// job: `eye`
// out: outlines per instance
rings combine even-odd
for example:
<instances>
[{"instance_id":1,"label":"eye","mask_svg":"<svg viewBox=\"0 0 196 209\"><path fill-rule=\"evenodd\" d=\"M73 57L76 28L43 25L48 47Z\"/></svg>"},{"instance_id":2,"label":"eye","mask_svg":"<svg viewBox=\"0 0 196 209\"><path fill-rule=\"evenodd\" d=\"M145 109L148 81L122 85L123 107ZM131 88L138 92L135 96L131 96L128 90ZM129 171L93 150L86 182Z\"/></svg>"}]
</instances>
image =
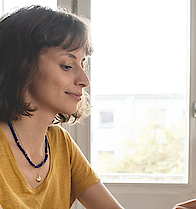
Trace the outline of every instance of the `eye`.
<instances>
[{"instance_id":1,"label":"eye","mask_svg":"<svg viewBox=\"0 0 196 209\"><path fill-rule=\"evenodd\" d=\"M61 65L61 68L65 71L67 71L73 68L72 66L68 65Z\"/></svg>"}]
</instances>

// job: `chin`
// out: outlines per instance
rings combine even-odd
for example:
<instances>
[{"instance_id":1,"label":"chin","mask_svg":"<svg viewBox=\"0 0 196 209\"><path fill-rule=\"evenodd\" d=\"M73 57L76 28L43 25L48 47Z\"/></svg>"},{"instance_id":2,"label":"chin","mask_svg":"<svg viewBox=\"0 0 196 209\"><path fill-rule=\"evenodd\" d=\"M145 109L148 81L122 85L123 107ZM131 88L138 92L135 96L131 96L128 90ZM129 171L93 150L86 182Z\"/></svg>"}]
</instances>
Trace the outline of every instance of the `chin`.
<instances>
[{"instance_id":1,"label":"chin","mask_svg":"<svg viewBox=\"0 0 196 209\"><path fill-rule=\"evenodd\" d=\"M73 108L75 109L69 109L71 110L64 111L64 114L72 115L72 114L76 113L76 112L78 108Z\"/></svg>"},{"instance_id":2,"label":"chin","mask_svg":"<svg viewBox=\"0 0 196 209\"><path fill-rule=\"evenodd\" d=\"M59 113L70 115L74 114L78 109L78 105L71 105L69 106L68 104L67 106L63 108L63 107L56 109L56 112Z\"/></svg>"}]
</instances>

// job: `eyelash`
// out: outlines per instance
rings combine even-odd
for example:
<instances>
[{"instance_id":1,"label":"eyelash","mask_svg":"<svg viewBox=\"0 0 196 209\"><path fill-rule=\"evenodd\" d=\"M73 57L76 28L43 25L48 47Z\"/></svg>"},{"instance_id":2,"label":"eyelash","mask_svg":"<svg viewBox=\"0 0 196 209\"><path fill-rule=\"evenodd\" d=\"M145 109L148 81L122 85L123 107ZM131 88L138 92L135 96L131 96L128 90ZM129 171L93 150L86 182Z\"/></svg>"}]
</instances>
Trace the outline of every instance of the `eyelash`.
<instances>
[{"instance_id":1,"label":"eyelash","mask_svg":"<svg viewBox=\"0 0 196 209\"><path fill-rule=\"evenodd\" d=\"M61 65L61 68L65 71L69 71L67 70L74 68L72 66L66 65Z\"/></svg>"}]
</instances>

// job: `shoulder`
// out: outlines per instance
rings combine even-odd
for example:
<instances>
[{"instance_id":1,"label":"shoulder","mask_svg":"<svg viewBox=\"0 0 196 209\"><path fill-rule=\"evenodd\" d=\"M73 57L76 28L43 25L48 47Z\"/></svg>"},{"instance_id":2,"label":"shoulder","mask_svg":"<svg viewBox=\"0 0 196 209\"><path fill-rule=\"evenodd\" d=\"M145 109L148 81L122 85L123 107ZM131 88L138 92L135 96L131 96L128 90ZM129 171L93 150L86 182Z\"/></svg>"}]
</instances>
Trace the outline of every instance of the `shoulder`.
<instances>
[{"instance_id":1,"label":"shoulder","mask_svg":"<svg viewBox=\"0 0 196 209\"><path fill-rule=\"evenodd\" d=\"M75 147L75 142L67 131L61 126L57 124L58 125L55 125L53 124L49 126L47 132L48 139L51 144L55 144L59 146L61 145L65 145L65 143L67 147L72 148L74 145Z\"/></svg>"},{"instance_id":2,"label":"shoulder","mask_svg":"<svg viewBox=\"0 0 196 209\"><path fill-rule=\"evenodd\" d=\"M61 126L59 125L55 125L53 124L49 126L47 132L47 134L52 136L53 137L59 137L70 138L70 136L68 132Z\"/></svg>"},{"instance_id":3,"label":"shoulder","mask_svg":"<svg viewBox=\"0 0 196 209\"><path fill-rule=\"evenodd\" d=\"M85 157L76 143L72 138L70 135L62 126L58 125L50 125L48 128L47 134L49 143L52 149L55 150L61 150L60 152L70 156L71 162L78 161L78 159L82 159Z\"/></svg>"}]
</instances>

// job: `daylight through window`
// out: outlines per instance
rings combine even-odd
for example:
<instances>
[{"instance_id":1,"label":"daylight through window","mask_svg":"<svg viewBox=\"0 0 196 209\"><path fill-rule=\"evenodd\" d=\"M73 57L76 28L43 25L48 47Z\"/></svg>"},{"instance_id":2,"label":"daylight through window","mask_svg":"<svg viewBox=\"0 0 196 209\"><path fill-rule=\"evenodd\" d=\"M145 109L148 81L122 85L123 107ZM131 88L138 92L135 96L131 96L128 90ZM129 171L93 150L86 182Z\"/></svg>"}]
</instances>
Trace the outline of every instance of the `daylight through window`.
<instances>
[{"instance_id":1,"label":"daylight through window","mask_svg":"<svg viewBox=\"0 0 196 209\"><path fill-rule=\"evenodd\" d=\"M154 182L187 183L188 173L188 150L187 122L188 110L188 77L189 73L188 40L189 33L188 1L180 0L168 0L162 1L152 0L146 1L124 0L120 1L106 0L91 0L91 6L92 32L95 51L92 57L91 70L92 115L91 119L92 153L91 157L93 165L105 182Z\"/></svg>"}]
</instances>

